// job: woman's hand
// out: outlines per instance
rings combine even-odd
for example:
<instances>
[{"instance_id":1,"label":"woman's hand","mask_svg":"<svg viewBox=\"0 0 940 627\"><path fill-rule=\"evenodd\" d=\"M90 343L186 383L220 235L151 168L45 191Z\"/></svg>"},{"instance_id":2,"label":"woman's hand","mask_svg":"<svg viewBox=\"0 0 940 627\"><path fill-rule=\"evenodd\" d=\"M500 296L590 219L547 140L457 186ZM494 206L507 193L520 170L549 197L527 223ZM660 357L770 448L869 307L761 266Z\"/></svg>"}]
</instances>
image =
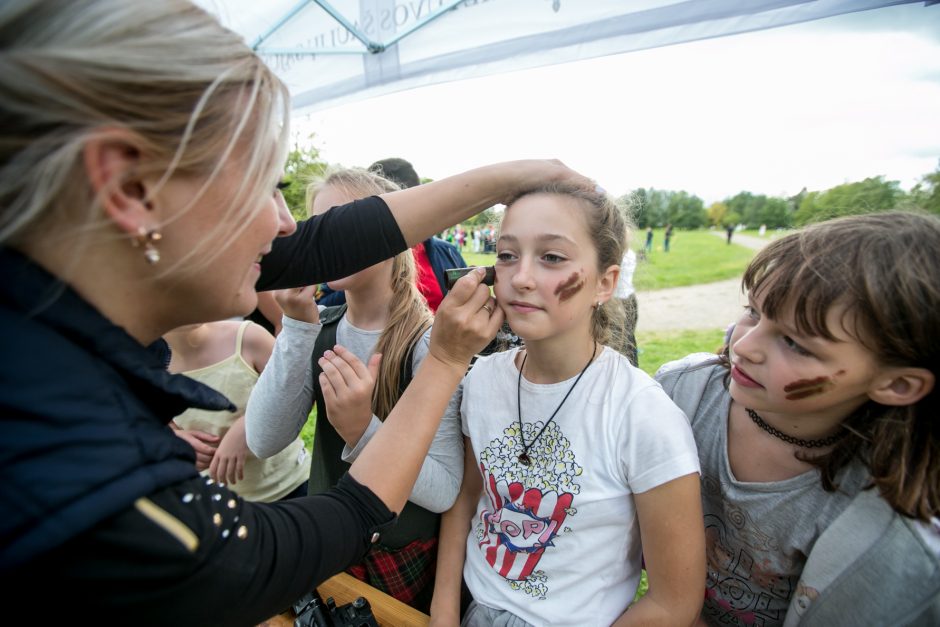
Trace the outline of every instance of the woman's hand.
<instances>
[{"instance_id":1,"label":"woman's hand","mask_svg":"<svg viewBox=\"0 0 940 627\"><path fill-rule=\"evenodd\" d=\"M232 425L221 441L209 467L210 478L218 482L233 485L244 478L244 469L245 461L250 452L247 444L245 430L245 418L243 414Z\"/></svg>"},{"instance_id":2,"label":"woman's hand","mask_svg":"<svg viewBox=\"0 0 940 627\"><path fill-rule=\"evenodd\" d=\"M312 323L319 323L319 313L315 298L317 284L298 288L291 288L274 291L274 297L286 316L297 320Z\"/></svg>"},{"instance_id":3,"label":"woman's hand","mask_svg":"<svg viewBox=\"0 0 940 627\"><path fill-rule=\"evenodd\" d=\"M442 302L435 316L435 321L432 328L429 355L445 363L467 365L472 357L481 350L494 338L504 319L504 314L490 295L490 289L480 282L485 274L484 268L478 268L458 280Z\"/></svg>"},{"instance_id":4,"label":"woman's hand","mask_svg":"<svg viewBox=\"0 0 940 627\"><path fill-rule=\"evenodd\" d=\"M326 404L328 419L337 432L350 447L354 448L372 420L372 399L375 382L378 374L381 355L372 355L367 367L351 352L338 344L333 351L327 350L318 362L322 370L319 380Z\"/></svg>"},{"instance_id":5,"label":"woman's hand","mask_svg":"<svg viewBox=\"0 0 940 627\"><path fill-rule=\"evenodd\" d=\"M184 430L174 427L174 434L189 443L196 453L196 469L201 472L209 467L217 448L220 439L219 437L205 432L194 430Z\"/></svg>"},{"instance_id":6,"label":"woman's hand","mask_svg":"<svg viewBox=\"0 0 940 627\"><path fill-rule=\"evenodd\" d=\"M512 178L509 195L504 198L504 204L508 204L518 196L532 189L543 186L548 183L566 183L592 191L598 189L596 182L582 175L568 167L558 159L531 159L509 162L497 165L506 168Z\"/></svg>"}]
</instances>

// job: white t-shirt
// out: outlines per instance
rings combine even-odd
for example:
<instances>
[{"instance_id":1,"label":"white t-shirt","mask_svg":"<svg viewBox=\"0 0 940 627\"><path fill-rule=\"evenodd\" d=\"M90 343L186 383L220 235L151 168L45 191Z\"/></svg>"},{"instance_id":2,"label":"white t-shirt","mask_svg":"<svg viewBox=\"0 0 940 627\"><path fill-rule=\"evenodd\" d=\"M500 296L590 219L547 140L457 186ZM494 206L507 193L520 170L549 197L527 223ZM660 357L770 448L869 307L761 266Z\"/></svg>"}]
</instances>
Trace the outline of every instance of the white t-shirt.
<instances>
[{"instance_id":1,"label":"white t-shirt","mask_svg":"<svg viewBox=\"0 0 940 627\"><path fill-rule=\"evenodd\" d=\"M620 272L617 285L615 291L615 297L622 299L628 298L634 293L633 278L637 265L636 253L629 248L624 255L620 267Z\"/></svg>"},{"instance_id":2,"label":"white t-shirt","mask_svg":"<svg viewBox=\"0 0 940 627\"><path fill-rule=\"evenodd\" d=\"M464 577L475 600L484 605L508 611L535 625L608 625L627 609L634 597L641 571L641 544L633 494L642 493L684 475L699 471L698 455L687 419L653 380L612 349L604 348L587 370L555 418L527 451L532 463L527 467L517 460L523 449L519 439L516 395L518 371L513 361L518 349L480 358L462 383L461 417L464 434L470 437L484 486L468 538ZM543 386L521 379L522 419L526 444L533 440L574 382L575 378Z\"/></svg>"}]
</instances>

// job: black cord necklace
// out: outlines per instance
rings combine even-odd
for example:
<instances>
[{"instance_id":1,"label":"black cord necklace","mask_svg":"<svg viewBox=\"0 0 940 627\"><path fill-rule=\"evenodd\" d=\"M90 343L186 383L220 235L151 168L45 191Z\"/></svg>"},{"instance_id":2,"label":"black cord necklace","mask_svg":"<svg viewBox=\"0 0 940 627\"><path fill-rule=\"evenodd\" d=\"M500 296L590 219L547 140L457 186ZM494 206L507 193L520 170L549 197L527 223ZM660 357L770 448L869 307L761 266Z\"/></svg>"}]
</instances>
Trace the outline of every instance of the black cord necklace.
<instances>
[{"instance_id":1,"label":"black cord necklace","mask_svg":"<svg viewBox=\"0 0 940 627\"><path fill-rule=\"evenodd\" d=\"M553 413L533 439L527 445L525 441L521 412L521 381L523 368L527 358L527 353L523 358L522 364L520 365L517 383L517 403L519 430L519 436L522 446L522 451L518 458L519 462L526 466L531 465L531 460L527 453L544 432L555 417L587 369L593 361L596 355L597 344L595 341L591 357L585 366L581 371L568 391Z\"/></svg>"},{"instance_id":2,"label":"black cord necklace","mask_svg":"<svg viewBox=\"0 0 940 627\"><path fill-rule=\"evenodd\" d=\"M756 424L763 430L777 438L791 444L806 448L819 448L828 446L837 442L845 436L847 432L843 430L838 433L828 437L814 440L806 440L794 437L783 433L767 423L753 410L749 408L745 408L746 412L753 421Z\"/></svg>"}]
</instances>

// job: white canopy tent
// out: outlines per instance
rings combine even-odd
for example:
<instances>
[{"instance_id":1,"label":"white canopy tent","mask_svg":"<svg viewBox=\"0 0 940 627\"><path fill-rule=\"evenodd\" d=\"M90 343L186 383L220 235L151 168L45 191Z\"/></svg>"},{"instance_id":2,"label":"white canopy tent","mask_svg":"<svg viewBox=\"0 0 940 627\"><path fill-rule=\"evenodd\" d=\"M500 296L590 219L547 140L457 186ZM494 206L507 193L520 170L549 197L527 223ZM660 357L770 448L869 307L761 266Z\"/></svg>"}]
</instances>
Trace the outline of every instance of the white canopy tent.
<instances>
[{"instance_id":1,"label":"white canopy tent","mask_svg":"<svg viewBox=\"0 0 940 627\"><path fill-rule=\"evenodd\" d=\"M787 25L846 13L914 2L918 0L333 0L197 0L230 28L239 33L272 65L292 91L294 109L311 110L418 86L583 59ZM938 0L928 0L925 5L936 4Z\"/></svg>"}]
</instances>

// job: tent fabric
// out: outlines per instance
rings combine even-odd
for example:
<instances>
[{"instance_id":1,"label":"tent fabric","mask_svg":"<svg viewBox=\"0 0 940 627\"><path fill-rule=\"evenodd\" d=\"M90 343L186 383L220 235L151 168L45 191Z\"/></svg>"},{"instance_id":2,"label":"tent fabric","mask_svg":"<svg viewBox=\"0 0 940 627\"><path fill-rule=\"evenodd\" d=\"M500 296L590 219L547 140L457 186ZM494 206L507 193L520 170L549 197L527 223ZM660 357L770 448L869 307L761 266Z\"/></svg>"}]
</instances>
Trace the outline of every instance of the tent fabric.
<instances>
[{"instance_id":1,"label":"tent fabric","mask_svg":"<svg viewBox=\"0 0 940 627\"><path fill-rule=\"evenodd\" d=\"M631 0L268 0L196 0L257 50L289 86L295 109L311 110L418 86L578 60L787 25L846 13L915 2L916 0Z\"/></svg>"}]
</instances>

